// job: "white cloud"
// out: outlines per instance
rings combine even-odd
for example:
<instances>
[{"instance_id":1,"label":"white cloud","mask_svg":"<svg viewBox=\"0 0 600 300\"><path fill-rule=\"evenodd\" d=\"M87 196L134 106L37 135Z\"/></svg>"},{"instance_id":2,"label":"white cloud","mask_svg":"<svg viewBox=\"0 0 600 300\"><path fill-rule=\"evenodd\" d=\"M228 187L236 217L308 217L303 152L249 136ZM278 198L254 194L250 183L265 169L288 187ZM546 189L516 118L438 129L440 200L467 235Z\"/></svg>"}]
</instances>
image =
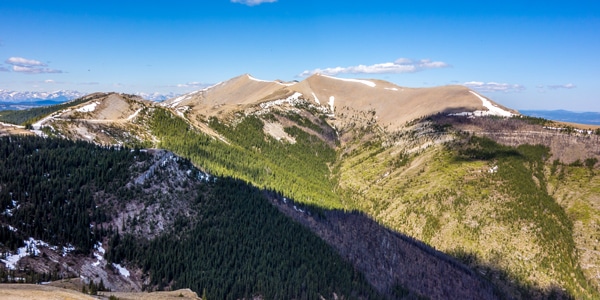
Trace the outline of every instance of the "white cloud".
<instances>
[{"instance_id":1,"label":"white cloud","mask_svg":"<svg viewBox=\"0 0 600 300\"><path fill-rule=\"evenodd\" d=\"M549 89L571 89L576 88L576 85L575 85L571 83L566 83L568 84L556 85L551 85L545 86Z\"/></svg>"},{"instance_id":2,"label":"white cloud","mask_svg":"<svg viewBox=\"0 0 600 300\"><path fill-rule=\"evenodd\" d=\"M321 74L334 76L340 74L375 74L408 73L412 73L422 71L428 69L432 69L449 67L448 63L437 61L432 61L428 59L423 59L416 61L404 58L400 58L393 62L388 62L369 65L361 65L346 67L337 67L321 69L307 70L297 76L304 77L316 74Z\"/></svg>"},{"instance_id":3,"label":"white cloud","mask_svg":"<svg viewBox=\"0 0 600 300\"><path fill-rule=\"evenodd\" d=\"M32 67L26 67L15 65L13 65L12 71L17 72L30 74L34 74L53 73L64 73L60 70L57 70L48 68Z\"/></svg>"},{"instance_id":4,"label":"white cloud","mask_svg":"<svg viewBox=\"0 0 600 300\"><path fill-rule=\"evenodd\" d=\"M204 88L210 86L209 84L205 84L200 82L188 82L190 83L178 84L177 83L176 87L181 88Z\"/></svg>"},{"instance_id":5,"label":"white cloud","mask_svg":"<svg viewBox=\"0 0 600 300\"><path fill-rule=\"evenodd\" d=\"M54 73L63 73L63 71L49 68L46 68L47 64L37 60L23 58L21 57L10 57L4 62L12 66L12 71L17 72L31 74Z\"/></svg>"},{"instance_id":6,"label":"white cloud","mask_svg":"<svg viewBox=\"0 0 600 300\"><path fill-rule=\"evenodd\" d=\"M259 5L263 3L273 3L278 1L276 0L231 0L232 3L238 3L243 4L249 6L254 6Z\"/></svg>"},{"instance_id":7,"label":"white cloud","mask_svg":"<svg viewBox=\"0 0 600 300\"><path fill-rule=\"evenodd\" d=\"M462 84L470 88L479 92L518 92L522 91L526 89L524 86L517 84L500 83L492 82L483 83L485 82L470 81L472 82L466 82Z\"/></svg>"},{"instance_id":8,"label":"white cloud","mask_svg":"<svg viewBox=\"0 0 600 300\"><path fill-rule=\"evenodd\" d=\"M6 63L15 66L28 67L47 66L47 65L39 61L31 59L28 59L20 57L10 57L4 62Z\"/></svg>"}]
</instances>

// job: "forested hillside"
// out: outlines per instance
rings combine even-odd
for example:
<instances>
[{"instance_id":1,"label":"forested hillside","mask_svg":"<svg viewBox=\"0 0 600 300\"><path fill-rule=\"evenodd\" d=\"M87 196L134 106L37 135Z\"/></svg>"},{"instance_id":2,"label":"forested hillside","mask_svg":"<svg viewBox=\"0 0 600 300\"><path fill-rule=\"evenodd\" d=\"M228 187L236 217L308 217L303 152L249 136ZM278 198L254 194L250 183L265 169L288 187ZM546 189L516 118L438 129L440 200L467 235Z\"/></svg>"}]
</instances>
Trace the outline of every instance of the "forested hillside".
<instances>
[{"instance_id":1,"label":"forested hillside","mask_svg":"<svg viewBox=\"0 0 600 300\"><path fill-rule=\"evenodd\" d=\"M257 186L273 188L301 202L327 208L359 209L387 226L415 237L462 260L488 278L511 297L522 298L557 296L591 297L597 294L595 285L583 271L574 236L579 235L572 226L574 220L548 191L546 170L550 167L552 154L549 148L525 145L513 148L465 134L459 126L455 128L443 118L425 118L409 123L404 129L392 134L385 133L372 121L359 125L350 123L341 131L346 142L333 157L314 150L305 150L324 142L306 133L308 128L319 125L306 119L286 118L284 130L294 136L307 136L294 144L273 139L264 132L264 124L274 117L268 115L237 117L232 122L213 118L207 124L224 138L224 142L195 131L193 127L174 115L160 112L154 115L167 118L154 123L154 132L161 141L161 146L182 154L205 168L247 180ZM513 121L490 117L477 120L491 128L506 126L515 130L524 125L509 125L531 122L530 131L543 130L538 120ZM203 137L204 141L192 145L190 136ZM160 126L172 126L166 132L161 135ZM185 136L168 137L174 132L184 133ZM333 153L324 146L323 153ZM565 139L556 134L553 139ZM454 117L455 122L464 122Z\"/></svg>"},{"instance_id":2,"label":"forested hillside","mask_svg":"<svg viewBox=\"0 0 600 300\"><path fill-rule=\"evenodd\" d=\"M205 183L191 208L199 213L194 219L179 218L170 232L150 241L144 238L130 235L115 235L109 242L110 249L106 256L109 261L136 263L152 276L150 284L159 289L188 287L213 299L231 299L248 298L259 295L267 299L317 299L321 296L332 299L334 294L350 298L376 299L380 297L369 285L360 273L347 262L343 261L333 249L306 228L284 216L267 201L263 193L241 181L227 178L219 178L215 182Z\"/></svg>"},{"instance_id":3,"label":"forested hillside","mask_svg":"<svg viewBox=\"0 0 600 300\"><path fill-rule=\"evenodd\" d=\"M256 116L245 117L237 124L228 124L214 118L209 121L209 126L224 137L225 141L218 140L198 130L179 117L164 109L157 108L150 115L150 128L159 141L157 147L168 149L191 160L197 165L214 174L239 178L259 187L278 191L301 202L310 203L326 208L341 207L340 198L334 191L335 184L331 181L329 167L336 159L335 150L322 140L299 129L300 124L284 128L287 134L295 138L295 143L279 141L264 133L264 120ZM305 120L297 116L296 120ZM319 126L309 122L313 126Z\"/></svg>"},{"instance_id":4,"label":"forested hillside","mask_svg":"<svg viewBox=\"0 0 600 300\"><path fill-rule=\"evenodd\" d=\"M144 152L102 147L85 142L18 136L0 137L0 206L3 212L0 216L4 233L8 225L12 225L11 246L4 250L16 250L15 246L22 244L22 240L31 236L57 246L74 246L76 251L87 254L96 243L110 234L107 227L95 226L90 231L90 225L107 223L110 218L107 212L110 208L98 205L94 195L100 191L115 193L122 188L122 184L130 180L132 166L138 163L144 164L150 160L150 156Z\"/></svg>"},{"instance_id":5,"label":"forested hillside","mask_svg":"<svg viewBox=\"0 0 600 300\"><path fill-rule=\"evenodd\" d=\"M173 174L167 162L175 159L169 155L157 157L146 151L101 147L87 143L61 139L11 136L0 139L0 196L4 213L0 215L3 257L7 259L28 239L38 240L36 250L13 266L2 270L3 282L19 280L31 282L63 277L75 276L90 266L88 257L92 254L97 257L100 246L104 249L106 262L99 257L92 265L102 268L95 271L99 274L125 267L133 273L140 269L143 278L149 278L143 287L149 290L182 287L190 287L200 294L204 292L211 298L230 299L257 296L269 298L302 299L333 298L334 294L346 298L376 299L380 297L363 276L330 247L307 229L278 212L261 191L239 180L212 177L191 169L183 160L176 160L179 171ZM181 214L174 214L172 223L156 224L158 211L151 210L155 202L184 207ZM61 270L62 259L57 265L50 260L57 257L51 250L58 251L62 256L79 257L83 264L71 259L68 270ZM149 227L169 225L153 236L143 229L143 223ZM122 211L130 209L130 203L141 205L135 214L126 218ZM59 273L48 274L43 271L55 264ZM111 286L111 277L103 278L102 286ZM101 279L88 279L98 285ZM157 197L161 192L166 197Z\"/></svg>"}]
</instances>

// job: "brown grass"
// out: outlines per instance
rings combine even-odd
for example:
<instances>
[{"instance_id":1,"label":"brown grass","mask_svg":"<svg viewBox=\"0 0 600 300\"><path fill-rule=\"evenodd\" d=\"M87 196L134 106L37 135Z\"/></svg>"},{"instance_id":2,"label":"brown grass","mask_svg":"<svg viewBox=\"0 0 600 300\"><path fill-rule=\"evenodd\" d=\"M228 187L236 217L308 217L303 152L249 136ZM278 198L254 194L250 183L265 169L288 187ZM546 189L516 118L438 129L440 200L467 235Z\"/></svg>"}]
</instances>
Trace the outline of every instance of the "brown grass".
<instances>
[{"instance_id":1,"label":"brown grass","mask_svg":"<svg viewBox=\"0 0 600 300\"><path fill-rule=\"evenodd\" d=\"M7 300L71 300L80 300L107 299L112 295L121 300L171 300L179 299L183 300L190 299L200 299L195 292L188 289L184 289L173 291L156 292L148 293L143 292L137 293L115 292L100 292L97 297L90 296L71 289L47 285L23 284L0 284L0 299Z\"/></svg>"},{"instance_id":2,"label":"brown grass","mask_svg":"<svg viewBox=\"0 0 600 300\"><path fill-rule=\"evenodd\" d=\"M36 300L40 299L57 300L81 300L96 299L92 297L73 290L65 289L57 287L43 285L25 284L0 284L0 299L9 300L22 300L27 299Z\"/></svg>"}]
</instances>

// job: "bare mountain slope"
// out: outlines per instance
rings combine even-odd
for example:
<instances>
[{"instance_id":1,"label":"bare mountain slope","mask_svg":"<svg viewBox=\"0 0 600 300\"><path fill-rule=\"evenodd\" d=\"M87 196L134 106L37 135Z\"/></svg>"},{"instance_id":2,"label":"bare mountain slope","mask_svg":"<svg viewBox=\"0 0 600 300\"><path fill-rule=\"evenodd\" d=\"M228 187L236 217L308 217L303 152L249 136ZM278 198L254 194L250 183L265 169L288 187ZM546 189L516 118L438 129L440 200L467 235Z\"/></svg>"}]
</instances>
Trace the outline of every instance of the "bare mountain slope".
<instances>
[{"instance_id":1,"label":"bare mountain slope","mask_svg":"<svg viewBox=\"0 0 600 300\"><path fill-rule=\"evenodd\" d=\"M482 98L464 86L446 86L430 88L411 88L401 87L382 80L363 80L338 78L317 74L297 83L284 83L277 81L263 81L246 74L202 90L165 101L162 105L184 113L189 113L189 120L203 120L208 116L224 115L236 111L242 111L270 101L290 99L302 99L316 107L327 110L341 122L348 122L354 114L370 112L377 116L377 123L381 126L393 131L401 127L407 122L418 118L443 112L456 113L479 111L489 111ZM502 110L510 111L486 99L492 105Z\"/></svg>"},{"instance_id":2,"label":"bare mountain slope","mask_svg":"<svg viewBox=\"0 0 600 300\"><path fill-rule=\"evenodd\" d=\"M377 80L350 80L316 74L289 88L305 95L318 104L325 105L333 105L337 119L346 116L349 111L373 112L377 117L378 124L393 131L401 127L407 122L418 118L443 112L451 113L470 112L480 110L487 110L480 99L464 86L445 86L429 88L411 88L401 87L385 81Z\"/></svg>"},{"instance_id":3,"label":"bare mountain slope","mask_svg":"<svg viewBox=\"0 0 600 300\"><path fill-rule=\"evenodd\" d=\"M155 106L153 102L146 101L136 96L113 93L99 93L88 96L89 100L77 105L59 111L43 118L32 125L35 132L41 135L48 134L90 141L98 144L123 145L140 144L147 140L152 140L151 136L143 125L136 122L142 111Z\"/></svg>"},{"instance_id":4,"label":"bare mountain slope","mask_svg":"<svg viewBox=\"0 0 600 300\"><path fill-rule=\"evenodd\" d=\"M75 107L71 110L66 111L59 115L61 118L76 119L85 119L89 121L119 121L123 122L134 118L137 112L146 106L141 98L135 97L131 98L122 94L110 93L106 97L91 101Z\"/></svg>"},{"instance_id":5,"label":"bare mountain slope","mask_svg":"<svg viewBox=\"0 0 600 300\"><path fill-rule=\"evenodd\" d=\"M265 81L256 79L248 74L244 74L208 88L165 101L161 105L183 112L189 109L192 116L196 116L200 115L205 116L214 116L233 111L242 109L250 105L256 105L263 99L285 88L285 85L275 81Z\"/></svg>"}]
</instances>

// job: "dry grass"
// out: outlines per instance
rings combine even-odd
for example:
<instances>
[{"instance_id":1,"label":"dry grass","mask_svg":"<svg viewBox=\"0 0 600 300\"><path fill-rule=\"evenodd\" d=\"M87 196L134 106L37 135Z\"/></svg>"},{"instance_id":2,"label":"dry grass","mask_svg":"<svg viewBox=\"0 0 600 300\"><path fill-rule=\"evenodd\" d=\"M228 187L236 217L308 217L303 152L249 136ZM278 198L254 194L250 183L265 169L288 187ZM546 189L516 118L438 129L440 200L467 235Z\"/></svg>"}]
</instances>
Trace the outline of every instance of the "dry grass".
<instances>
[{"instance_id":1,"label":"dry grass","mask_svg":"<svg viewBox=\"0 0 600 300\"><path fill-rule=\"evenodd\" d=\"M107 297L114 296L121 300L177 300L196 299L200 299L197 294L189 289L180 289L182 290L169 291L146 293L137 293L115 292L99 292L100 295Z\"/></svg>"},{"instance_id":2,"label":"dry grass","mask_svg":"<svg viewBox=\"0 0 600 300\"><path fill-rule=\"evenodd\" d=\"M33 134L32 132L21 127L18 127L13 125L5 124L0 122L0 136L10 135Z\"/></svg>"},{"instance_id":3,"label":"dry grass","mask_svg":"<svg viewBox=\"0 0 600 300\"><path fill-rule=\"evenodd\" d=\"M80 293L73 290L65 289L57 287L43 285L25 284L0 284L0 299L7 300L23 300L27 299L36 300L42 299L51 300L85 300L98 299L91 296Z\"/></svg>"},{"instance_id":4,"label":"dry grass","mask_svg":"<svg viewBox=\"0 0 600 300\"><path fill-rule=\"evenodd\" d=\"M92 296L81 293L72 289L47 285L21 284L0 284L0 299L7 300L78 300L107 299L111 296L114 296L121 300L173 300L180 299L184 300L188 299L200 299L196 293L188 289L184 289L173 291L157 292L147 293L143 292L137 293L115 292L99 292L99 296Z\"/></svg>"}]
</instances>

